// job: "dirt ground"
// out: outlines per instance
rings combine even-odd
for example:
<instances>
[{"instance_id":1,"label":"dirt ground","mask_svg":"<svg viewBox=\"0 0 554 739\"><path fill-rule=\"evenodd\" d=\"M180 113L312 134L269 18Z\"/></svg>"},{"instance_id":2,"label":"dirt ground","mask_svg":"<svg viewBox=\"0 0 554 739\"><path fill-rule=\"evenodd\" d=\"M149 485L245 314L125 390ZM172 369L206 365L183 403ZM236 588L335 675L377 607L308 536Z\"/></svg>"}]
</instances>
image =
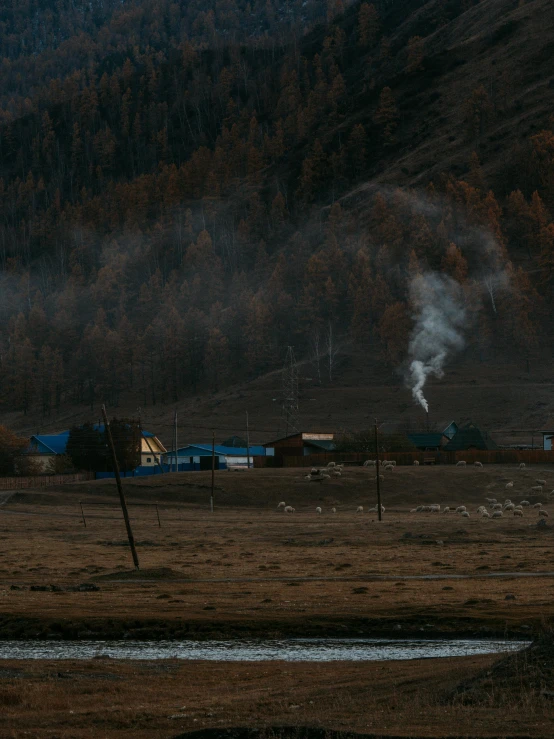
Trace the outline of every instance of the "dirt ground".
<instances>
[{"instance_id":1,"label":"dirt ground","mask_svg":"<svg viewBox=\"0 0 554 739\"><path fill-rule=\"evenodd\" d=\"M541 499L548 510L548 493L554 486L554 469L482 468L397 468L383 480L384 521L366 510L375 498L374 470L349 467L341 478L318 484L304 480L305 470L268 470L216 473L216 511L209 513L209 474L193 473L126 481L125 488L142 569L134 571L113 482L88 483L46 491L16 493L0 510L0 636L4 638L143 638L341 635L433 636L442 634L530 636L542 632L554 620L554 566L554 528L540 525L536 509L526 509L522 520L506 514L501 520L481 520L474 511L488 497L540 500L530 493L536 479L548 480ZM131 663L103 660L87 662L1 662L0 669L0 736L73 737L167 737L201 727L302 724L394 736L548 736L554 715L549 701L528 694L501 710L494 699L474 707L440 702L439 693L493 663L493 656L403 663L329 664ZM472 515L409 513L418 503L466 504ZM287 515L276 509L281 499L295 506L296 514Z\"/></svg>"}]
</instances>

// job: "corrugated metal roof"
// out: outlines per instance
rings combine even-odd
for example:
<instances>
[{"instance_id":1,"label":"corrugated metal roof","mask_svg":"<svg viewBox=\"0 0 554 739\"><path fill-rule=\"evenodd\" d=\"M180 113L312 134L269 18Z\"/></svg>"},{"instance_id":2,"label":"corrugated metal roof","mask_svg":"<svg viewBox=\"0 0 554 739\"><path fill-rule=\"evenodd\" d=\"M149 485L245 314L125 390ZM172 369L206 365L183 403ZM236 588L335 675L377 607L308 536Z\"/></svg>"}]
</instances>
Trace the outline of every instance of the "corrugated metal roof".
<instances>
[{"instance_id":1,"label":"corrugated metal roof","mask_svg":"<svg viewBox=\"0 0 554 739\"><path fill-rule=\"evenodd\" d=\"M480 429L471 423L466 426L458 430L452 439L444 448L445 451L459 451L473 448L483 450L494 450L498 449L496 443L490 438L486 432L482 433Z\"/></svg>"},{"instance_id":2,"label":"corrugated metal roof","mask_svg":"<svg viewBox=\"0 0 554 739\"><path fill-rule=\"evenodd\" d=\"M177 450L178 456L196 456L192 450L197 450L201 452L210 454L212 453L212 446L203 444L190 444ZM230 456L247 456L247 448L237 447L231 447L215 445L215 453L219 455ZM251 456L266 456L266 448L258 445L249 446L249 451ZM171 456L172 451L168 449L167 456Z\"/></svg>"},{"instance_id":3,"label":"corrugated metal roof","mask_svg":"<svg viewBox=\"0 0 554 739\"><path fill-rule=\"evenodd\" d=\"M419 448L440 447L443 440L447 437L442 433L408 433L407 437L415 446Z\"/></svg>"},{"instance_id":4,"label":"corrugated metal roof","mask_svg":"<svg viewBox=\"0 0 554 739\"><path fill-rule=\"evenodd\" d=\"M58 455L65 454L70 432L68 429L57 434L43 434L33 435L30 440L30 445L27 453L50 454L54 454ZM94 429L103 432L104 430L104 424L95 424ZM154 434L147 431L143 431L144 436L148 438L155 438Z\"/></svg>"}]
</instances>

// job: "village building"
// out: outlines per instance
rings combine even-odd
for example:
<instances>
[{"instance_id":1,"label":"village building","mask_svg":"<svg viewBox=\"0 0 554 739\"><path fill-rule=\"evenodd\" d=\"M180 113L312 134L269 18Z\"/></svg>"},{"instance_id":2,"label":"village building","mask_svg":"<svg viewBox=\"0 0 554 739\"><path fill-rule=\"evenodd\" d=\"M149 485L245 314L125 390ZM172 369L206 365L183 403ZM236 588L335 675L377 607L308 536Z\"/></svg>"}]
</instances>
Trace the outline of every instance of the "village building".
<instances>
[{"instance_id":1,"label":"village building","mask_svg":"<svg viewBox=\"0 0 554 739\"><path fill-rule=\"evenodd\" d=\"M542 433L543 441L543 451L552 451L554 448L553 443L554 435L554 431L544 431L540 433Z\"/></svg>"},{"instance_id":2,"label":"village building","mask_svg":"<svg viewBox=\"0 0 554 739\"><path fill-rule=\"evenodd\" d=\"M237 469L246 469L249 463L250 467L254 467L254 458L272 456L274 450L257 445L240 447L221 445L215 445L214 450L215 462L214 466L216 470ZM212 470L212 444L190 444L177 449L177 459L178 471ZM170 470L174 470L175 460L175 451L169 451L163 455L163 463Z\"/></svg>"},{"instance_id":3,"label":"village building","mask_svg":"<svg viewBox=\"0 0 554 739\"><path fill-rule=\"evenodd\" d=\"M481 431L474 423L470 422L458 429L458 430L451 440L444 447L444 451L488 450L498 450L498 446L486 431Z\"/></svg>"},{"instance_id":4,"label":"village building","mask_svg":"<svg viewBox=\"0 0 554 739\"><path fill-rule=\"evenodd\" d=\"M307 456L313 454L320 454L336 450L335 437L334 433L310 432L297 432L268 443L264 444L265 449L274 449L274 456Z\"/></svg>"}]
</instances>

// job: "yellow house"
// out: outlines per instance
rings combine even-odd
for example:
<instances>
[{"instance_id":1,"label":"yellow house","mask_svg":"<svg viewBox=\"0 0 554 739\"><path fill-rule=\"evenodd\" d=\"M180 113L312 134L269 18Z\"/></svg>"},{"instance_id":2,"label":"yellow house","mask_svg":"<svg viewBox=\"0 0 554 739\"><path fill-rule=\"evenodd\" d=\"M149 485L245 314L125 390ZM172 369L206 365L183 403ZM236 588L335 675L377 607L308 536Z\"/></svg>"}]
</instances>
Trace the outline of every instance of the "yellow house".
<instances>
[{"instance_id":1,"label":"yellow house","mask_svg":"<svg viewBox=\"0 0 554 739\"><path fill-rule=\"evenodd\" d=\"M162 455L166 453L166 449L159 439L153 434L143 430L143 437L141 441L141 466L155 466L162 463Z\"/></svg>"}]
</instances>

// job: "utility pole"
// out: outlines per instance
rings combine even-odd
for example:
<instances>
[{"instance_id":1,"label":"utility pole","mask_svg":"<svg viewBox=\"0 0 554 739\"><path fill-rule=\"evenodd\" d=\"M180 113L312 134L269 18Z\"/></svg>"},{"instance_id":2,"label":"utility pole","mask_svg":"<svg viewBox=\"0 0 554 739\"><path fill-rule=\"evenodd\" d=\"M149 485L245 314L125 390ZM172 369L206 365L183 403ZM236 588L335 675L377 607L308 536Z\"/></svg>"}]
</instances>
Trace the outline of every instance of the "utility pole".
<instances>
[{"instance_id":1,"label":"utility pole","mask_svg":"<svg viewBox=\"0 0 554 739\"><path fill-rule=\"evenodd\" d=\"M250 468L250 449L249 428L249 418L248 411L246 411L246 426L247 448L247 470L251 469Z\"/></svg>"},{"instance_id":2,"label":"utility pole","mask_svg":"<svg viewBox=\"0 0 554 739\"><path fill-rule=\"evenodd\" d=\"M375 419L375 424L374 428L375 436L375 443L376 465L376 475L377 497L378 516L378 520L381 521L382 519L381 503L380 480L380 462L379 457L378 436L378 432L377 419Z\"/></svg>"},{"instance_id":3,"label":"utility pole","mask_svg":"<svg viewBox=\"0 0 554 739\"><path fill-rule=\"evenodd\" d=\"M106 435L111 453L115 477L126 528L134 564L136 569L139 570L139 562L127 509L127 507L123 491L115 449L106 412L105 405L102 405L102 413Z\"/></svg>"},{"instance_id":4,"label":"utility pole","mask_svg":"<svg viewBox=\"0 0 554 739\"><path fill-rule=\"evenodd\" d=\"M177 442L177 410L175 410L174 415L174 438L173 440L174 444L174 448L175 472L179 471L178 470L178 465Z\"/></svg>"},{"instance_id":5,"label":"utility pole","mask_svg":"<svg viewBox=\"0 0 554 739\"><path fill-rule=\"evenodd\" d=\"M212 457L211 480L211 488L210 507L212 514L214 511L214 499L215 477L215 430L212 433Z\"/></svg>"}]
</instances>

